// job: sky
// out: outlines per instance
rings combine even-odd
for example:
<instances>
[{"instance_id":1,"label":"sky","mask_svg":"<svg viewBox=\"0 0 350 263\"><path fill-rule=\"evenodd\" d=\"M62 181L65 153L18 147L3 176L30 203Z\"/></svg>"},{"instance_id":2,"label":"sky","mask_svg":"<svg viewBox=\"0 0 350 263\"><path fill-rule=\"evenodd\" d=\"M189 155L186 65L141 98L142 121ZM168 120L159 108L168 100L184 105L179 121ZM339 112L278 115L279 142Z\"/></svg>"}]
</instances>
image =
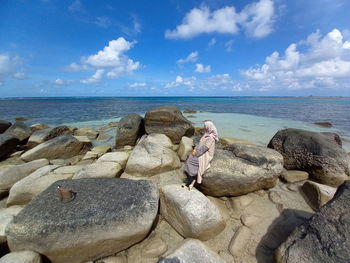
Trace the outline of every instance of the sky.
<instances>
[{"instance_id":1,"label":"sky","mask_svg":"<svg viewBox=\"0 0 350 263\"><path fill-rule=\"evenodd\" d=\"M350 0L206 0L202 1L184 0L124 0L0 0L0 97L103 96L331 96L350 96Z\"/></svg>"}]
</instances>

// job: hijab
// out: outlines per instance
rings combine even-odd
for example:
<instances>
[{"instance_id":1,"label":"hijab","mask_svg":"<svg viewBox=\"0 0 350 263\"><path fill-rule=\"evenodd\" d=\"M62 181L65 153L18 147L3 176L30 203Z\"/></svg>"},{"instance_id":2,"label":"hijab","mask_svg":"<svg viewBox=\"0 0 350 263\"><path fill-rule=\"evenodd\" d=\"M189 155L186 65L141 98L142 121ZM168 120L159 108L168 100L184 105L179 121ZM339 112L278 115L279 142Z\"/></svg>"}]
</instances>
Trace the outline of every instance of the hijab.
<instances>
[{"instance_id":1,"label":"hijab","mask_svg":"<svg viewBox=\"0 0 350 263\"><path fill-rule=\"evenodd\" d=\"M205 134L204 132L203 138L211 137L215 139L215 141L219 141L218 136L217 129L213 123L213 122L208 120L204 122Z\"/></svg>"}]
</instances>

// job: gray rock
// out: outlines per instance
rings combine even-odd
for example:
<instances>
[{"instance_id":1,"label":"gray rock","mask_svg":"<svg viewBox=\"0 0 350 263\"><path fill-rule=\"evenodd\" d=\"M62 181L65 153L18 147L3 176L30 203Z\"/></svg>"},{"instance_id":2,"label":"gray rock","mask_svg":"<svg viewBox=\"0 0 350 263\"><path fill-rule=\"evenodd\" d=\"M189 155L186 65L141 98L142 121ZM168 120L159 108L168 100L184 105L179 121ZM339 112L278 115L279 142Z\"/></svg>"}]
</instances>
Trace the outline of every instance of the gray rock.
<instances>
[{"instance_id":1,"label":"gray rock","mask_svg":"<svg viewBox=\"0 0 350 263\"><path fill-rule=\"evenodd\" d=\"M302 170L308 172L311 177L319 181L320 183L332 186L338 186L344 182L350 174L350 159L346 152L332 139L325 135L319 133L298 129L287 129L278 131L269 143L268 147L275 149L283 155L285 168L289 170Z\"/></svg>"},{"instance_id":2,"label":"gray rock","mask_svg":"<svg viewBox=\"0 0 350 263\"><path fill-rule=\"evenodd\" d=\"M112 153L107 153L101 156L97 161L98 162L115 162L120 164L123 169L125 168L126 164L130 154L126 152L110 152Z\"/></svg>"},{"instance_id":3,"label":"gray rock","mask_svg":"<svg viewBox=\"0 0 350 263\"><path fill-rule=\"evenodd\" d=\"M120 164L115 162L98 162L87 165L79 171L73 176L73 179L90 178L113 178L117 177L121 175L123 170Z\"/></svg>"},{"instance_id":4,"label":"gray rock","mask_svg":"<svg viewBox=\"0 0 350 263\"><path fill-rule=\"evenodd\" d=\"M15 148L19 142L19 139L13 135L9 134L0 134L0 159L4 158L5 157L15 150Z\"/></svg>"},{"instance_id":5,"label":"gray rock","mask_svg":"<svg viewBox=\"0 0 350 263\"><path fill-rule=\"evenodd\" d=\"M144 122L142 117L136 114L129 114L121 119L117 126L116 145L118 147L124 146L128 145L133 146L135 145L138 138L139 138L145 133L144 128Z\"/></svg>"},{"instance_id":6,"label":"gray rock","mask_svg":"<svg viewBox=\"0 0 350 263\"><path fill-rule=\"evenodd\" d=\"M30 148L32 148L44 142L61 135L66 134L71 134L71 133L70 129L66 126L57 126L59 127L49 128L48 128L36 131L29 137L27 145Z\"/></svg>"},{"instance_id":7,"label":"gray rock","mask_svg":"<svg viewBox=\"0 0 350 263\"><path fill-rule=\"evenodd\" d=\"M194 133L194 128L191 123L191 122L186 119L178 108L174 106L162 106L151 110L146 113L145 118L145 128L147 134L155 133L159 133L167 135L171 139L174 144L178 144L183 136L191 137Z\"/></svg>"},{"instance_id":8,"label":"gray rock","mask_svg":"<svg viewBox=\"0 0 350 263\"><path fill-rule=\"evenodd\" d=\"M95 130L91 128L87 127L81 127L83 128L79 128L74 131L74 135L79 136L85 136L89 138L91 140L92 140L96 139L99 133Z\"/></svg>"},{"instance_id":9,"label":"gray rock","mask_svg":"<svg viewBox=\"0 0 350 263\"><path fill-rule=\"evenodd\" d=\"M337 188L336 188L329 186L316 183L311 181L306 181L301 188L301 189L307 202L314 210L318 210L321 206L325 205L327 202L331 200L336 192Z\"/></svg>"},{"instance_id":10,"label":"gray rock","mask_svg":"<svg viewBox=\"0 0 350 263\"><path fill-rule=\"evenodd\" d=\"M338 134L330 132L323 132L320 134L324 135L330 139L335 141L341 148L342 146L342 140Z\"/></svg>"},{"instance_id":11,"label":"gray rock","mask_svg":"<svg viewBox=\"0 0 350 263\"><path fill-rule=\"evenodd\" d=\"M36 251L46 256L53 262L84 262L111 255L127 248L145 238L149 232L157 215L159 198L158 190L151 182L144 180L135 180L100 178L94 179L68 180L56 182L40 194L21 211L6 228L8 244L11 251L28 250ZM57 185L73 189L77 193L75 199L71 201L61 201L56 194Z\"/></svg>"},{"instance_id":12,"label":"gray rock","mask_svg":"<svg viewBox=\"0 0 350 263\"><path fill-rule=\"evenodd\" d=\"M11 188L15 183L24 178L33 172L42 167L49 164L49 161L46 159L41 159L30 162L18 165L14 165L1 170L0 171L0 189L3 190L7 190Z\"/></svg>"},{"instance_id":13,"label":"gray rock","mask_svg":"<svg viewBox=\"0 0 350 263\"><path fill-rule=\"evenodd\" d=\"M37 253L32 251L21 251L17 252L12 252L8 254L7 254L1 258L0 259L0 263L41 263L42 261L40 254Z\"/></svg>"},{"instance_id":14,"label":"gray rock","mask_svg":"<svg viewBox=\"0 0 350 263\"><path fill-rule=\"evenodd\" d=\"M7 226L12 220L14 216L4 211L6 209L2 209L1 211L0 209L0 245L6 242L7 239L6 236L5 230Z\"/></svg>"},{"instance_id":15,"label":"gray rock","mask_svg":"<svg viewBox=\"0 0 350 263\"><path fill-rule=\"evenodd\" d=\"M1 134L7 130L12 124L11 122L3 120L0 120L0 134Z\"/></svg>"},{"instance_id":16,"label":"gray rock","mask_svg":"<svg viewBox=\"0 0 350 263\"><path fill-rule=\"evenodd\" d=\"M183 136L179 144L179 148L177 152L179 157L181 161L185 161L186 160L188 155L193 149L194 144L193 139L189 138L185 136Z\"/></svg>"},{"instance_id":17,"label":"gray rock","mask_svg":"<svg viewBox=\"0 0 350 263\"><path fill-rule=\"evenodd\" d=\"M211 167L204 173L201 189L205 194L213 196L236 196L245 194L262 189L268 189L274 187L276 184L279 176L283 169L283 160L282 155L275 151L265 147L242 144L232 144L221 149L217 149L211 162Z\"/></svg>"},{"instance_id":18,"label":"gray rock","mask_svg":"<svg viewBox=\"0 0 350 263\"><path fill-rule=\"evenodd\" d=\"M225 228L225 223L218 209L209 199L196 189L189 190L179 185L167 185L160 189L161 210L161 214L178 233L185 237L196 238L202 240L207 240L220 233Z\"/></svg>"},{"instance_id":19,"label":"gray rock","mask_svg":"<svg viewBox=\"0 0 350 263\"><path fill-rule=\"evenodd\" d=\"M30 126L30 127L33 132L40 130L46 129L51 127L47 125L42 123L37 123Z\"/></svg>"},{"instance_id":20,"label":"gray rock","mask_svg":"<svg viewBox=\"0 0 350 263\"><path fill-rule=\"evenodd\" d=\"M126 164L125 173L136 176L150 176L161 173L177 169L181 167L181 164L178 156L172 149L173 146L169 138L163 134L152 134L148 135L144 135L139 142L133 150Z\"/></svg>"},{"instance_id":21,"label":"gray rock","mask_svg":"<svg viewBox=\"0 0 350 263\"><path fill-rule=\"evenodd\" d=\"M251 231L248 227L244 226L242 226L238 228L231 240L228 248L230 252L233 256L238 256L238 255L243 249L246 246L249 239L251 235Z\"/></svg>"},{"instance_id":22,"label":"gray rock","mask_svg":"<svg viewBox=\"0 0 350 263\"><path fill-rule=\"evenodd\" d=\"M186 239L182 246L173 253L169 255L165 258L159 260L158 263L226 263L220 256L205 245L201 241L193 239Z\"/></svg>"},{"instance_id":23,"label":"gray rock","mask_svg":"<svg viewBox=\"0 0 350 263\"><path fill-rule=\"evenodd\" d=\"M25 143L30 136L31 136L32 132L31 128L29 127L21 121L16 121L14 124L5 131L5 134L11 134L18 138L21 143Z\"/></svg>"},{"instance_id":24,"label":"gray rock","mask_svg":"<svg viewBox=\"0 0 350 263\"><path fill-rule=\"evenodd\" d=\"M43 143L33 148L22 154L21 159L27 161L31 161L37 159L43 158L54 159L63 158L63 159L72 157L81 153L85 150L85 144L77 139L70 135L61 135Z\"/></svg>"},{"instance_id":25,"label":"gray rock","mask_svg":"<svg viewBox=\"0 0 350 263\"><path fill-rule=\"evenodd\" d=\"M315 262L320 263L348 263L350 252L350 201L350 183L348 180L339 188L333 199L324 206L305 223L297 227L282 245L276 250L275 255L277 263L290 263L294 262L305 263Z\"/></svg>"},{"instance_id":26,"label":"gray rock","mask_svg":"<svg viewBox=\"0 0 350 263\"><path fill-rule=\"evenodd\" d=\"M292 170L284 170L281 175L282 178L287 182L292 183L301 181L306 180L308 179L309 175L308 173L304 171Z\"/></svg>"}]
</instances>

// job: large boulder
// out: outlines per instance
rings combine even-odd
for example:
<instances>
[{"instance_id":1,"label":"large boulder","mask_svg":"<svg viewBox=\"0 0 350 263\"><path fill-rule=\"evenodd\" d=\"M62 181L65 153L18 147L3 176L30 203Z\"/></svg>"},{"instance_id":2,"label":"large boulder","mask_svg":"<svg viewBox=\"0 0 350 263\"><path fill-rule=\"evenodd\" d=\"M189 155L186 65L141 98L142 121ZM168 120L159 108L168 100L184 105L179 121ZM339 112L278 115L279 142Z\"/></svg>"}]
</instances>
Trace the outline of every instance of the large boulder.
<instances>
[{"instance_id":1,"label":"large boulder","mask_svg":"<svg viewBox=\"0 0 350 263\"><path fill-rule=\"evenodd\" d=\"M40 168L49 164L49 161L46 159L41 159L18 165L13 165L4 169L0 170L0 190L9 190L15 183L24 178L33 172Z\"/></svg>"},{"instance_id":2,"label":"large boulder","mask_svg":"<svg viewBox=\"0 0 350 263\"><path fill-rule=\"evenodd\" d=\"M144 122L142 117L137 114L129 114L121 119L119 123L118 123L116 139L116 147L120 147L128 145L133 146L135 145L138 138L139 138L145 133L144 128Z\"/></svg>"},{"instance_id":3,"label":"large boulder","mask_svg":"<svg viewBox=\"0 0 350 263\"><path fill-rule=\"evenodd\" d=\"M67 134L71 134L69 127L65 126L58 126L58 127L42 129L43 130L38 130L36 131L29 137L27 145L30 148L32 148L44 142L56 137L60 135Z\"/></svg>"},{"instance_id":4,"label":"large boulder","mask_svg":"<svg viewBox=\"0 0 350 263\"><path fill-rule=\"evenodd\" d=\"M162 106L151 110L146 113L145 118L145 129L147 134L155 133L159 133L167 135L171 139L173 143L178 144L183 136L191 137L194 133L194 126L192 126L191 122L186 119L178 108L174 106Z\"/></svg>"},{"instance_id":5,"label":"large boulder","mask_svg":"<svg viewBox=\"0 0 350 263\"><path fill-rule=\"evenodd\" d=\"M30 136L31 136L32 132L31 128L21 121L17 121L4 132L7 134L11 134L18 138L21 143L25 143Z\"/></svg>"},{"instance_id":6,"label":"large boulder","mask_svg":"<svg viewBox=\"0 0 350 263\"><path fill-rule=\"evenodd\" d=\"M217 149L211 162L211 167L204 173L201 189L205 194L213 196L236 196L245 194L262 189L268 189L274 187L276 184L279 176L283 170L283 157L278 152L265 147L242 144L232 144L221 149Z\"/></svg>"},{"instance_id":7,"label":"large boulder","mask_svg":"<svg viewBox=\"0 0 350 263\"><path fill-rule=\"evenodd\" d=\"M302 170L308 172L310 176L319 181L320 183L332 186L338 186L344 182L350 174L350 158L345 151L337 144L335 140L326 135L320 133L297 129L285 129L277 132L268 144L268 147L276 150L283 155L285 168L289 170Z\"/></svg>"},{"instance_id":8,"label":"large boulder","mask_svg":"<svg viewBox=\"0 0 350 263\"><path fill-rule=\"evenodd\" d=\"M177 152L179 157L181 161L185 161L190 153L193 149L194 143L193 139L189 138L190 137L183 136L181 139L180 144L179 142L179 147Z\"/></svg>"},{"instance_id":9,"label":"large boulder","mask_svg":"<svg viewBox=\"0 0 350 263\"><path fill-rule=\"evenodd\" d=\"M77 263L98 259L118 252L127 248L145 238L149 232L156 218L158 210L159 194L157 189L151 182L144 180L137 180L100 178L96 179L67 180L56 182L40 194L21 211L6 228L7 240L11 251L32 250L44 255L54 263L63 262L68 263L72 262ZM58 185L73 189L77 194L74 200L62 201L55 193Z\"/></svg>"},{"instance_id":10,"label":"large boulder","mask_svg":"<svg viewBox=\"0 0 350 263\"><path fill-rule=\"evenodd\" d=\"M0 120L0 134L2 134L4 132L12 125L11 122L3 120Z\"/></svg>"},{"instance_id":11,"label":"large boulder","mask_svg":"<svg viewBox=\"0 0 350 263\"><path fill-rule=\"evenodd\" d=\"M1 159L5 157L9 154L14 151L15 148L19 142L19 139L13 135L9 134L0 134L0 159Z\"/></svg>"},{"instance_id":12,"label":"large boulder","mask_svg":"<svg viewBox=\"0 0 350 263\"><path fill-rule=\"evenodd\" d=\"M85 144L77 139L70 135L61 135L38 145L32 149L28 150L28 151L21 155L21 159L25 161L29 161L41 158L56 159L61 158L63 159L72 157L81 153L85 149Z\"/></svg>"},{"instance_id":13,"label":"large boulder","mask_svg":"<svg viewBox=\"0 0 350 263\"><path fill-rule=\"evenodd\" d=\"M165 258L160 259L157 263L225 263L225 261L215 252L198 240L192 239L186 239L182 245L173 253L169 255Z\"/></svg>"},{"instance_id":14,"label":"large boulder","mask_svg":"<svg viewBox=\"0 0 350 263\"><path fill-rule=\"evenodd\" d=\"M73 176L73 179L90 178L114 178L121 175L122 173L122 168L120 164L116 162L98 162L87 165L79 171Z\"/></svg>"},{"instance_id":15,"label":"large boulder","mask_svg":"<svg viewBox=\"0 0 350 263\"><path fill-rule=\"evenodd\" d=\"M139 142L133 150L126 164L125 173L136 176L150 176L168 171L174 170L180 168L181 164L178 156L172 149L173 146L170 139L166 135L162 134L151 134L149 135L145 135L141 138Z\"/></svg>"},{"instance_id":16,"label":"large boulder","mask_svg":"<svg viewBox=\"0 0 350 263\"><path fill-rule=\"evenodd\" d=\"M173 226L175 230L184 237L189 237L203 240L207 240L220 233L225 228L225 223L221 214L217 207L204 195L196 189L190 191L180 185L168 185L161 188L160 192L161 212L162 216Z\"/></svg>"},{"instance_id":17,"label":"large boulder","mask_svg":"<svg viewBox=\"0 0 350 263\"><path fill-rule=\"evenodd\" d=\"M320 211L313 215L309 221L297 227L282 245L276 250L275 255L277 263L292 263L296 262L303 263L317 262L332 263L348 263L350 252L350 195L350 181L347 181L339 188L333 199L324 206L320 208Z\"/></svg>"}]
</instances>

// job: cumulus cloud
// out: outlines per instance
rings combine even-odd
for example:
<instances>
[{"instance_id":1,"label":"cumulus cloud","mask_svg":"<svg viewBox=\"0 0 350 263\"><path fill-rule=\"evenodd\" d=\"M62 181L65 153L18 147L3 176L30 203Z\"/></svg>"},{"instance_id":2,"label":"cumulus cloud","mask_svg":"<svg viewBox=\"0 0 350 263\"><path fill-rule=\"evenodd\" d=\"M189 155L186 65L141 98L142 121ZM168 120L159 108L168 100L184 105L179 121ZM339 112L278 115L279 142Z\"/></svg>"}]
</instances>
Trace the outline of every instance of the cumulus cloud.
<instances>
[{"instance_id":1,"label":"cumulus cloud","mask_svg":"<svg viewBox=\"0 0 350 263\"><path fill-rule=\"evenodd\" d=\"M181 76L178 75L175 80L175 81L167 83L165 86L165 88L172 88L181 86L185 86L192 87L194 86L196 81L196 77L191 77L185 78Z\"/></svg>"},{"instance_id":2,"label":"cumulus cloud","mask_svg":"<svg viewBox=\"0 0 350 263\"><path fill-rule=\"evenodd\" d=\"M22 59L18 56L13 56L6 53L2 53L1 55L0 53L0 82L3 83L7 78L12 77L18 79L22 79L25 77L24 73L20 72L18 72L18 68L22 63Z\"/></svg>"},{"instance_id":3,"label":"cumulus cloud","mask_svg":"<svg viewBox=\"0 0 350 263\"><path fill-rule=\"evenodd\" d=\"M145 87L147 84L144 82L137 82L133 83L129 83L128 86L132 88L143 87Z\"/></svg>"},{"instance_id":4,"label":"cumulus cloud","mask_svg":"<svg viewBox=\"0 0 350 263\"><path fill-rule=\"evenodd\" d=\"M199 53L196 51L192 52L187 56L187 57L183 59L179 59L177 62L179 64L181 64L189 62L195 62L199 59L198 58Z\"/></svg>"},{"instance_id":5,"label":"cumulus cloud","mask_svg":"<svg viewBox=\"0 0 350 263\"><path fill-rule=\"evenodd\" d=\"M202 64L196 64L196 67L195 72L200 73L207 73L211 72L211 66L209 65L205 66Z\"/></svg>"},{"instance_id":6,"label":"cumulus cloud","mask_svg":"<svg viewBox=\"0 0 350 263\"><path fill-rule=\"evenodd\" d=\"M324 36L318 31L309 35L306 40L301 41L298 43L293 43L287 48L282 56L276 51L266 58L264 65L241 71L246 78L250 85L265 90L277 88L298 89L324 87L333 88L350 87L350 50L348 47L349 40L344 40L343 34L336 28Z\"/></svg>"},{"instance_id":7,"label":"cumulus cloud","mask_svg":"<svg viewBox=\"0 0 350 263\"><path fill-rule=\"evenodd\" d=\"M91 77L81 80L81 83L88 84L96 84L100 82L101 82L101 80L105 71L106 70L100 69L98 69Z\"/></svg>"},{"instance_id":8,"label":"cumulus cloud","mask_svg":"<svg viewBox=\"0 0 350 263\"><path fill-rule=\"evenodd\" d=\"M208 7L204 6L192 9L189 13L187 13L183 19L182 24L178 25L175 30L166 30L165 35L166 38L175 39L188 39L204 33L237 34L242 28L249 36L257 38L263 37L271 33L273 29L275 7L272 0L259 0L258 2L245 6L241 12L237 12L234 6L228 6L212 11Z\"/></svg>"}]
</instances>

